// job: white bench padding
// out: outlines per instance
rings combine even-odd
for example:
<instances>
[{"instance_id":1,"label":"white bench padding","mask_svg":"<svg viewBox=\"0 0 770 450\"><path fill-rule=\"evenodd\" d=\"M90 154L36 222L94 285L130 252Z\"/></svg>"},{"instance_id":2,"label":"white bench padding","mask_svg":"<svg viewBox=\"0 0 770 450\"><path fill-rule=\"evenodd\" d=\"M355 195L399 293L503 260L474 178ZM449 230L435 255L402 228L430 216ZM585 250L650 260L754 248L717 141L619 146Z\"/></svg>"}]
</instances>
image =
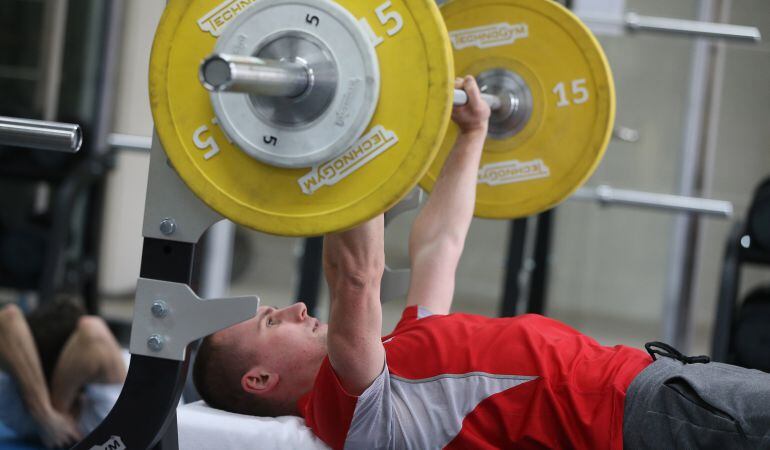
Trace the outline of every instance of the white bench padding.
<instances>
[{"instance_id":1,"label":"white bench padding","mask_svg":"<svg viewBox=\"0 0 770 450\"><path fill-rule=\"evenodd\" d=\"M186 450L276 450L295 449L326 450L330 448L317 438L305 424L302 418L290 416L274 418L255 417L235 414L211 408L201 401L182 406L177 409L179 438L179 448Z\"/></svg>"}]
</instances>

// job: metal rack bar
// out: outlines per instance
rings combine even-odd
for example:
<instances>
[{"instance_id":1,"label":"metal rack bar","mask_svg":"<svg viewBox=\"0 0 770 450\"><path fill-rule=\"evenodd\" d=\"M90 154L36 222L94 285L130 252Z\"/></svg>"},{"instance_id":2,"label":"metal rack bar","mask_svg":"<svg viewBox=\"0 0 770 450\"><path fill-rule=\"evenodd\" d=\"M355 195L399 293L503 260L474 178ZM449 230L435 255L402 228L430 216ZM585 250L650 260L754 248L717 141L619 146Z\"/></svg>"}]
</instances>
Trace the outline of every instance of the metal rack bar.
<instances>
[{"instance_id":1,"label":"metal rack bar","mask_svg":"<svg viewBox=\"0 0 770 450\"><path fill-rule=\"evenodd\" d=\"M629 11L625 17L625 27L632 31L647 31L664 32L702 37L707 37L756 42L760 42L762 38L759 29L755 27L700 21L661 17L643 16Z\"/></svg>"},{"instance_id":2,"label":"metal rack bar","mask_svg":"<svg viewBox=\"0 0 770 450\"><path fill-rule=\"evenodd\" d=\"M511 220L509 223L507 257L505 267L505 271L503 291L500 308L500 317L512 317L518 315L519 311L519 302L522 292L520 280L520 274L524 267L525 253L525 245L527 230L527 218Z\"/></svg>"},{"instance_id":3,"label":"metal rack bar","mask_svg":"<svg viewBox=\"0 0 770 450\"><path fill-rule=\"evenodd\" d=\"M69 153L76 153L80 150L82 143L82 132L79 125L35 120L6 117L0 116L0 145L15 146L34 149L55 151Z\"/></svg>"},{"instance_id":4,"label":"metal rack bar","mask_svg":"<svg viewBox=\"0 0 770 450\"><path fill-rule=\"evenodd\" d=\"M107 140L109 148L128 150L142 152L149 152L152 146L152 138L147 136L130 135L126 134L113 133L109 135Z\"/></svg>"},{"instance_id":5,"label":"metal rack bar","mask_svg":"<svg viewBox=\"0 0 770 450\"><path fill-rule=\"evenodd\" d=\"M67 16L69 8L69 0L44 2L44 8L43 28L46 32L42 33L40 65L42 77L39 88L39 99L43 120L54 120L58 112L62 71L67 23Z\"/></svg>"},{"instance_id":6,"label":"metal rack bar","mask_svg":"<svg viewBox=\"0 0 770 450\"><path fill-rule=\"evenodd\" d=\"M724 218L729 218L733 216L734 210L732 203L728 201L716 200L674 195L619 189L604 185L594 188L580 188L570 199L596 201L603 205L619 205L654 209L675 212L683 212L700 214Z\"/></svg>"},{"instance_id":7,"label":"metal rack bar","mask_svg":"<svg viewBox=\"0 0 770 450\"><path fill-rule=\"evenodd\" d=\"M589 25L607 25L624 29L631 32L660 32L695 37L705 37L757 43L762 41L761 31L756 27L718 23L714 22L639 15L633 12L628 12L622 17L597 14L581 14L580 19Z\"/></svg>"}]
</instances>

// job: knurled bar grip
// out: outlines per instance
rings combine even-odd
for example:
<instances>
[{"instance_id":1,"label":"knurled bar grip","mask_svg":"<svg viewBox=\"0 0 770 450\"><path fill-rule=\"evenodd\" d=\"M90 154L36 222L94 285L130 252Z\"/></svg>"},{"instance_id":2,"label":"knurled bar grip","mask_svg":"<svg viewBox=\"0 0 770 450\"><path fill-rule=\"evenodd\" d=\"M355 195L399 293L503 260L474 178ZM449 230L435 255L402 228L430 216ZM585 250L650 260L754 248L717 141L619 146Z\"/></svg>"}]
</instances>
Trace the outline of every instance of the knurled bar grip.
<instances>
[{"instance_id":1,"label":"knurled bar grip","mask_svg":"<svg viewBox=\"0 0 770 450\"><path fill-rule=\"evenodd\" d=\"M264 96L295 97L301 95L313 85L313 76L308 71L303 64L250 57L224 54L215 54L210 56L202 63L200 71L200 79L206 89L215 92L238 92ZM505 103L499 96L488 94L482 94L482 98L489 105L492 110L500 110ZM454 95L454 106L462 106L468 103L468 97L465 91L455 88Z\"/></svg>"},{"instance_id":2,"label":"knurled bar grip","mask_svg":"<svg viewBox=\"0 0 770 450\"><path fill-rule=\"evenodd\" d=\"M0 116L0 145L15 146L33 149L55 151L69 153L77 153L82 145L82 132L79 125L8 117Z\"/></svg>"},{"instance_id":3,"label":"knurled bar grip","mask_svg":"<svg viewBox=\"0 0 770 450\"><path fill-rule=\"evenodd\" d=\"M482 93L481 97L490 107L493 111L501 109L503 106L503 100L499 97L495 95ZM454 106L463 106L467 104L469 100L467 93L463 90L459 89L455 89L454 94L454 100L453 102Z\"/></svg>"}]
</instances>

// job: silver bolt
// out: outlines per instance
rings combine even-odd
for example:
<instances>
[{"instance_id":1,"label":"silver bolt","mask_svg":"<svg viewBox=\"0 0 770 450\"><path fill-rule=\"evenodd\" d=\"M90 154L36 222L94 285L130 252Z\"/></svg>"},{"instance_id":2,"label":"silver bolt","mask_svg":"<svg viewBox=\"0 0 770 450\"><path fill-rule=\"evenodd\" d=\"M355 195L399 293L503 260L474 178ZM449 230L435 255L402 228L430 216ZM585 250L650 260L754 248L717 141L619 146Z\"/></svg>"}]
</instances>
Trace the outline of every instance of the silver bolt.
<instances>
[{"instance_id":1,"label":"silver bolt","mask_svg":"<svg viewBox=\"0 0 770 450\"><path fill-rule=\"evenodd\" d=\"M147 345L150 350L154 352L160 352L164 345L164 340L161 336L157 335L153 335L148 338Z\"/></svg>"},{"instance_id":2,"label":"silver bolt","mask_svg":"<svg viewBox=\"0 0 770 450\"><path fill-rule=\"evenodd\" d=\"M174 234L176 230L176 224L174 219L168 218L164 218L160 224L160 229L161 233L167 236Z\"/></svg>"},{"instance_id":3,"label":"silver bolt","mask_svg":"<svg viewBox=\"0 0 770 450\"><path fill-rule=\"evenodd\" d=\"M153 303L151 307L151 311L154 316L158 318L164 318L169 312L167 304L162 300L158 300Z\"/></svg>"}]
</instances>

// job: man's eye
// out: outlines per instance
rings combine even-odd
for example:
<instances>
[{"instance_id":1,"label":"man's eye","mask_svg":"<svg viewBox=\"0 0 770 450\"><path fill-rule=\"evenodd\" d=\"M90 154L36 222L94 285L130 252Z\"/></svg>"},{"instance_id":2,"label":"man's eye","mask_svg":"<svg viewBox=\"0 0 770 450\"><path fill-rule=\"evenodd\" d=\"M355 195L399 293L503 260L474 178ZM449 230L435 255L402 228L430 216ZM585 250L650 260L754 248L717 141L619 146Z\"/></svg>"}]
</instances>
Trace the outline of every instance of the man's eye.
<instances>
[{"instance_id":1,"label":"man's eye","mask_svg":"<svg viewBox=\"0 0 770 450\"><path fill-rule=\"evenodd\" d=\"M268 318L266 322L267 326L269 327L273 325L274 323L273 319L272 318Z\"/></svg>"}]
</instances>

